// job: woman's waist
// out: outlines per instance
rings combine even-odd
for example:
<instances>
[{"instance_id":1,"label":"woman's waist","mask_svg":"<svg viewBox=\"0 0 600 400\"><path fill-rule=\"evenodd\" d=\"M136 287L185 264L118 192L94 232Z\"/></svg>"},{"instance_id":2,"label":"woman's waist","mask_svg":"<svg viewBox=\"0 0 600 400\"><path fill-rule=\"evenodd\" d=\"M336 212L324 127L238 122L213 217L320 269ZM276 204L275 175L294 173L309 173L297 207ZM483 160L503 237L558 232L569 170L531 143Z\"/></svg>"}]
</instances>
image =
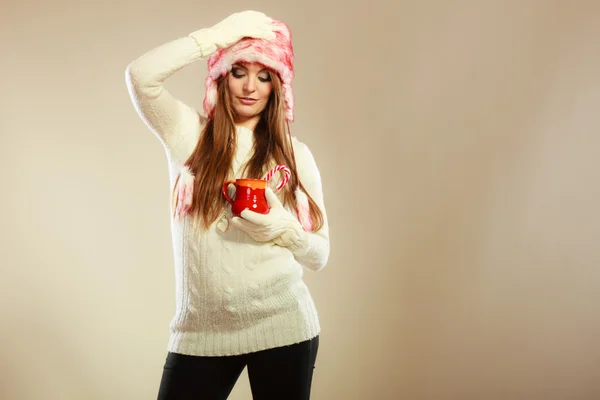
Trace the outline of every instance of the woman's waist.
<instances>
[{"instance_id":1,"label":"woman's waist","mask_svg":"<svg viewBox=\"0 0 600 400\"><path fill-rule=\"evenodd\" d=\"M187 257L180 259L176 268L181 279L179 281L184 288L210 297L228 296L232 297L256 295L262 297L277 296L289 291L296 291L304 286L302 266L292 257L284 253L278 256L274 254L267 256L263 253L250 251L213 254L209 250L206 254L187 252Z\"/></svg>"},{"instance_id":2,"label":"woman's waist","mask_svg":"<svg viewBox=\"0 0 600 400\"><path fill-rule=\"evenodd\" d=\"M225 271L211 271L207 270L201 279L195 279L192 272L188 271L187 278L180 281L182 286L181 296L178 296L177 309L187 315L195 315L202 320L212 320L225 319L230 321L260 318L270 315L289 312L306 307L306 302L312 301L308 288L302 279L301 274L291 271L274 271L270 274L263 271L251 273L229 273Z\"/></svg>"}]
</instances>

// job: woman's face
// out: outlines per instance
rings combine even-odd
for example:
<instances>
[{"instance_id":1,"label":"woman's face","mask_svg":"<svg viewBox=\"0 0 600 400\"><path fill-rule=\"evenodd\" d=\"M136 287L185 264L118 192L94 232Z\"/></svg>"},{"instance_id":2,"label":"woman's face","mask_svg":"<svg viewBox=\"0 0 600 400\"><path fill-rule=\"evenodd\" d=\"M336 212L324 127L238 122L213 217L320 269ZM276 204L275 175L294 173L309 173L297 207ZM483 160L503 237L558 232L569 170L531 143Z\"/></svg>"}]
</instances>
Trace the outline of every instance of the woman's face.
<instances>
[{"instance_id":1,"label":"woman's face","mask_svg":"<svg viewBox=\"0 0 600 400\"><path fill-rule=\"evenodd\" d=\"M267 69L259 63L237 63L233 65L228 77L229 93L232 107L235 114L237 124L248 125L252 128L260 117L260 114L265 108L272 90L272 83Z\"/></svg>"}]
</instances>

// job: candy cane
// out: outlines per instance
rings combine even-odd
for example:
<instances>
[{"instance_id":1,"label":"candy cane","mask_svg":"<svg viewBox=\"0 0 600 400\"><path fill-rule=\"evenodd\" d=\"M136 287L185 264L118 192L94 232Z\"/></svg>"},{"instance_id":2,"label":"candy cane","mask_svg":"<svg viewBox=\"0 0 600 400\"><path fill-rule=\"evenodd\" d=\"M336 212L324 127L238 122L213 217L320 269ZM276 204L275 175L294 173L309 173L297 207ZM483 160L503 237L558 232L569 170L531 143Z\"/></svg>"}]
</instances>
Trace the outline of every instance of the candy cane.
<instances>
[{"instance_id":1,"label":"candy cane","mask_svg":"<svg viewBox=\"0 0 600 400\"><path fill-rule=\"evenodd\" d=\"M269 181L275 173L275 172L280 171L284 171L285 173L284 179L280 182L276 188L278 190L280 190L289 180L291 173L291 172L287 166L283 165L278 165L269 172L264 180Z\"/></svg>"}]
</instances>

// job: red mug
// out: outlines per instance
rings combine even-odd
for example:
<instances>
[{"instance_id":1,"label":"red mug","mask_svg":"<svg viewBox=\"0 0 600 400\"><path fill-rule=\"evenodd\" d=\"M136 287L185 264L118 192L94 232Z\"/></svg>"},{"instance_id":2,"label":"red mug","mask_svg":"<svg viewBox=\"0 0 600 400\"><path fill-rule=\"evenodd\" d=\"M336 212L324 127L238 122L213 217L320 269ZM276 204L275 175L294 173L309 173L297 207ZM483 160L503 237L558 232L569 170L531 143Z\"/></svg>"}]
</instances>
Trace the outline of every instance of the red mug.
<instances>
[{"instance_id":1,"label":"red mug","mask_svg":"<svg viewBox=\"0 0 600 400\"><path fill-rule=\"evenodd\" d=\"M263 179L237 179L234 181L232 180L225 182L222 188L222 192L225 198L232 206L232 214L236 216L240 216L241 212L245 210L249 210L263 214L268 214L270 209L265 196L265 191L267 187L267 181ZM230 184L234 184L236 188L235 197L234 201L231 199L227 192L228 187Z\"/></svg>"}]
</instances>

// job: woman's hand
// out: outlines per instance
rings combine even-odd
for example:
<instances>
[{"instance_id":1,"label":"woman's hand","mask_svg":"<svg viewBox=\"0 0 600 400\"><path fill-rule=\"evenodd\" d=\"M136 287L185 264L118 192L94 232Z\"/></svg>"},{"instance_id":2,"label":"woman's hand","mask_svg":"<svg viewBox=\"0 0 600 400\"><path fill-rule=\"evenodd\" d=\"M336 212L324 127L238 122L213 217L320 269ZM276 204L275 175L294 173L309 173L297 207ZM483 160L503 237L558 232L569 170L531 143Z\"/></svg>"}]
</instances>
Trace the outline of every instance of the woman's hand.
<instances>
[{"instance_id":1,"label":"woman's hand","mask_svg":"<svg viewBox=\"0 0 600 400\"><path fill-rule=\"evenodd\" d=\"M250 37L269 40L275 37L272 24L272 19L261 12L250 10L232 14L217 24L207 30L207 33L216 45L221 48L227 47L235 43L245 37Z\"/></svg>"},{"instance_id":2,"label":"woman's hand","mask_svg":"<svg viewBox=\"0 0 600 400\"><path fill-rule=\"evenodd\" d=\"M271 188L267 187L265 194L270 210L268 214L261 214L249 210L245 210L241 213L241 217L234 217L231 222L235 227L244 231L254 239L259 242L265 242L272 241L276 244L285 247L302 247L302 243L308 240L307 235L297 218L293 214L286 210Z\"/></svg>"}]
</instances>

